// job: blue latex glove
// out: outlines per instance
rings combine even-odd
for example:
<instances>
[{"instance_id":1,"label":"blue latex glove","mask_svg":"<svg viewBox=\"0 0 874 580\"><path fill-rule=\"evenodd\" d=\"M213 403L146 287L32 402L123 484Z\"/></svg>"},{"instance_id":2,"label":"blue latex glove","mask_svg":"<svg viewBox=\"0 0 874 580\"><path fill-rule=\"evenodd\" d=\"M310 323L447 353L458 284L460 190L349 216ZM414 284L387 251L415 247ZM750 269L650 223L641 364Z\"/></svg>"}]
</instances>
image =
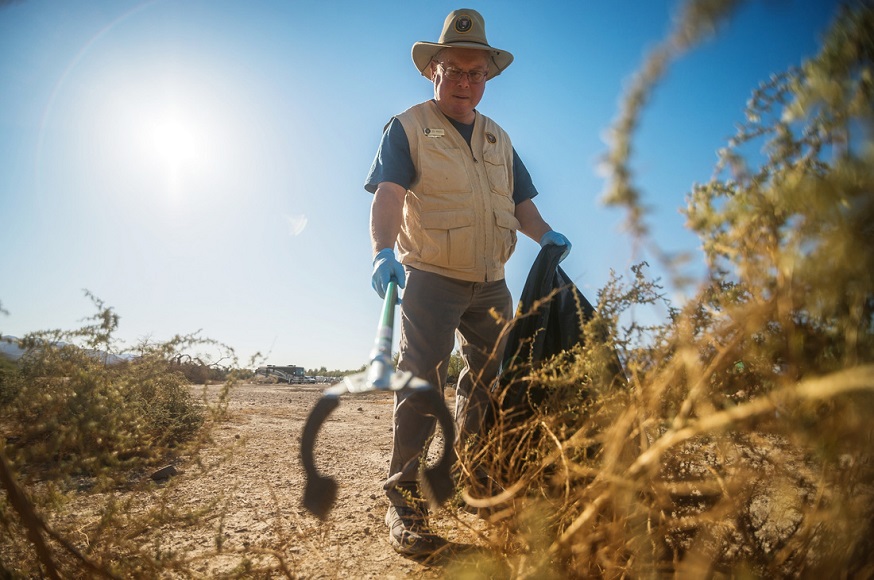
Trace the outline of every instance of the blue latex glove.
<instances>
[{"instance_id":1,"label":"blue latex glove","mask_svg":"<svg viewBox=\"0 0 874 580\"><path fill-rule=\"evenodd\" d=\"M390 248L386 248L379 251L374 258L373 263L372 286L379 296L384 299L388 284L391 280L395 280L400 288L405 288L405 273L403 267L395 258L394 251Z\"/></svg>"},{"instance_id":2,"label":"blue latex glove","mask_svg":"<svg viewBox=\"0 0 874 580\"><path fill-rule=\"evenodd\" d=\"M564 246L565 250L559 259L559 263L565 259L570 252L572 247L571 243L564 235L553 230L550 230L542 236L539 242L540 246L543 247L548 244L560 246Z\"/></svg>"}]
</instances>

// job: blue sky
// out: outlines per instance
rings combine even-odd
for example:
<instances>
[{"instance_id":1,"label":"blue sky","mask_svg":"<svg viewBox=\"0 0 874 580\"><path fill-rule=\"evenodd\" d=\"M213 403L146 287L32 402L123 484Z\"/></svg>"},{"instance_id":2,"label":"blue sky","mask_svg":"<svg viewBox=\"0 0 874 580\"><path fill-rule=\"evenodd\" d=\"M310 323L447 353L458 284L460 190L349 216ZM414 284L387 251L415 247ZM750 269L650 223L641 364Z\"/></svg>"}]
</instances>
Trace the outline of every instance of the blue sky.
<instances>
[{"instance_id":1,"label":"blue sky","mask_svg":"<svg viewBox=\"0 0 874 580\"><path fill-rule=\"evenodd\" d=\"M371 255L368 234L369 195L362 186L384 125L392 115L433 96L430 84L414 70L409 49L418 40L436 41L446 14L462 6L478 9L485 17L489 42L517 57L506 73L489 82L479 109L506 128L541 194L535 201L548 222L575 244L563 267L592 301L613 270L626 275L631 264L651 257L622 231L623 214L600 203L605 184L596 167L607 148L602 136L617 114L620 98L645 54L667 35L680 3L664 0L593 2L472 1L463 5L432 0L386 1L79 0L75 2L28 0L0 3L0 302L9 315L0 315L0 333L16 336L49 328L75 329L93 310L82 289L89 290L121 314L118 337L129 344L196 331L234 347L243 363L258 350L272 363L341 369L357 368L368 359L382 303L370 287ZM655 240L667 251L692 251L701 272L697 238L685 231L679 210L693 183L706 181L752 90L770 75L813 55L838 3L824 0L748 1L714 37L674 64L647 107L636 139L634 163ZM508 283L516 300L539 246L522 237L507 268Z\"/></svg>"}]
</instances>

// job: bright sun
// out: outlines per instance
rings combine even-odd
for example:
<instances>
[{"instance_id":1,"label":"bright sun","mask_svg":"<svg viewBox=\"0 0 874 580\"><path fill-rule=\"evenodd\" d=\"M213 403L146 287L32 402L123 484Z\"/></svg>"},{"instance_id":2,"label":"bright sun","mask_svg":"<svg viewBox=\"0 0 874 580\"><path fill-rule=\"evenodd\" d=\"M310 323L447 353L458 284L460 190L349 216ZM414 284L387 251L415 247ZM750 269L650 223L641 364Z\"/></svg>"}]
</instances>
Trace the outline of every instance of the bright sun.
<instances>
[{"instance_id":1,"label":"bright sun","mask_svg":"<svg viewBox=\"0 0 874 580\"><path fill-rule=\"evenodd\" d=\"M143 189L153 195L174 203L196 204L221 187L225 187L235 176L236 158L229 155L231 145L240 142L229 138L229 127L233 127L233 116L228 114L224 101L217 97L217 91L207 91L183 78L153 79L142 77L123 82L117 81L117 89L108 94L100 115L105 155L104 160L113 159L112 163L103 163L101 167L111 178L119 180L119 188L128 187Z\"/></svg>"},{"instance_id":2,"label":"bright sun","mask_svg":"<svg viewBox=\"0 0 874 580\"><path fill-rule=\"evenodd\" d=\"M163 180L167 193L173 198L190 195L190 190L204 174L210 172L211 160L209 126L192 111L181 108L168 107L152 111L142 118L139 134L146 164L156 171L155 177Z\"/></svg>"},{"instance_id":3,"label":"bright sun","mask_svg":"<svg viewBox=\"0 0 874 580\"><path fill-rule=\"evenodd\" d=\"M158 120L151 128L150 139L154 154L169 167L179 169L182 165L195 161L199 150L197 130L180 115L174 114Z\"/></svg>"}]
</instances>

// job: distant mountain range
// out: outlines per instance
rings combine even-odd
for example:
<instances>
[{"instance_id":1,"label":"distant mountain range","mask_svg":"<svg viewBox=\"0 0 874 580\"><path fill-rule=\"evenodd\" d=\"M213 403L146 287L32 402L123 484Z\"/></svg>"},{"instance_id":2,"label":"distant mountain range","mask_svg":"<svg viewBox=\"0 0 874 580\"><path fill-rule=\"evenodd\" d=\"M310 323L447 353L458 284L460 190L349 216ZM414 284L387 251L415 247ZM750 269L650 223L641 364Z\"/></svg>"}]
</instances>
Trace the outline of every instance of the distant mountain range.
<instances>
[{"instance_id":1,"label":"distant mountain range","mask_svg":"<svg viewBox=\"0 0 874 580\"><path fill-rule=\"evenodd\" d=\"M2 336L0 339L0 355L13 361L18 361L27 351L19 346L19 338L10 336ZM112 354L108 354L102 351L91 351L96 358L105 358L106 362L110 364L114 364L134 358L134 355L126 354L118 355ZM64 346L68 343L57 343L57 346Z\"/></svg>"},{"instance_id":2,"label":"distant mountain range","mask_svg":"<svg viewBox=\"0 0 874 580\"><path fill-rule=\"evenodd\" d=\"M26 352L18 346L18 338L9 336L3 336L0 340L0 354L14 361L18 359Z\"/></svg>"}]
</instances>

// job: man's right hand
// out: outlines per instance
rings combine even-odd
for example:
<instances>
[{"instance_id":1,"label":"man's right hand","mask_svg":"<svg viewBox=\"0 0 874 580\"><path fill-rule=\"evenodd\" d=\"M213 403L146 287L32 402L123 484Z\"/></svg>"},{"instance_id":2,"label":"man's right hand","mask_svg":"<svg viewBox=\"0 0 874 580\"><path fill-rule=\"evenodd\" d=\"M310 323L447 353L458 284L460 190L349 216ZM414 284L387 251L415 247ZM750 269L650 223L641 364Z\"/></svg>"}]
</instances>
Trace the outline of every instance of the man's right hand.
<instances>
[{"instance_id":1,"label":"man's right hand","mask_svg":"<svg viewBox=\"0 0 874 580\"><path fill-rule=\"evenodd\" d=\"M394 251L390 248L386 248L379 251L374 258L373 263L374 268L372 276L372 286L379 296L384 300L388 284L391 280L395 280L400 288L405 288L405 273L403 267L395 258Z\"/></svg>"}]
</instances>

